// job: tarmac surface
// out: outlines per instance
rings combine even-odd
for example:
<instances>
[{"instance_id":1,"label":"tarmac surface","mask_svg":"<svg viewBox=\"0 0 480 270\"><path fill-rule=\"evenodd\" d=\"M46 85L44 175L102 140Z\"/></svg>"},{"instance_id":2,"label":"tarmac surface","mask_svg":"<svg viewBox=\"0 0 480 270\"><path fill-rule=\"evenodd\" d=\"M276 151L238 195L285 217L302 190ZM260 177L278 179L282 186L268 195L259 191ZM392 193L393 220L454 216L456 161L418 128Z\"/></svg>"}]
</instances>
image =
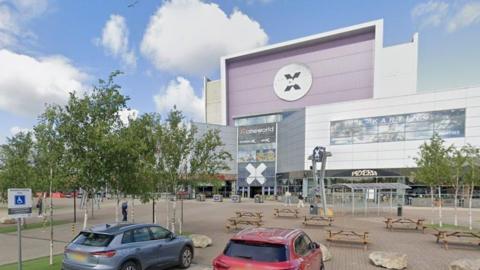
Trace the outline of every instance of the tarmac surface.
<instances>
[{"instance_id":1,"label":"tarmac surface","mask_svg":"<svg viewBox=\"0 0 480 270\"><path fill-rule=\"evenodd\" d=\"M188 200L184 202L184 219L183 232L188 233L205 234L213 239L213 245L204 249L195 249L194 270L209 268L214 257L221 253L228 240L236 231L226 231L225 224L227 218L234 216L236 210L259 211L263 212L266 227L301 228L315 241L326 244L327 229L338 230L352 230L360 232L369 231L371 243L366 252L361 245L341 244L333 244L329 247L334 259L326 263L326 269L359 269L380 269L369 263L368 254L372 251L390 251L404 253L408 255L408 269L429 270L433 269L437 270L448 269L448 264L456 259L480 257L480 246L460 244L450 246L449 250L443 249L441 245L436 243L432 230L427 230L424 234L420 231L398 229L391 231L385 230L384 217L396 215L395 209L383 209L379 212L373 208L367 216L360 212L353 216L347 211L343 213L339 211L335 213L335 220L332 227L324 226L306 226L302 224L303 218L283 217L273 217L273 208L283 207L283 203L267 201L261 205L250 200L245 200L240 203L233 203L228 200L220 203L209 200L202 202ZM27 259L48 256L49 252L49 227L23 231L23 258ZM72 223L55 226L54 254L61 254L65 246L78 232L82 224L83 213L77 210L77 222L72 233ZM17 261L17 240L16 233L0 234L0 264L12 263ZM112 199L102 203L101 209L95 209L93 218L88 221L89 225L105 223L113 223L115 219L115 203ZM58 206L55 215L55 220L72 220L72 199L56 199L54 204ZM135 222L152 222L152 205L136 201L134 209ZM437 221L437 212L433 212L428 208L417 208L405 207L403 212L406 217L417 218L422 217L427 219L426 224L432 218ZM158 223L162 225L166 224L167 203L161 200L157 205L157 215ZM446 208L443 212L443 223L453 224L453 209ZM459 209L459 225L466 226L468 219L467 209ZM480 209L474 209L475 230L480 230ZM41 218L33 217L28 220L29 223L41 221ZM7 215L5 209L0 208L0 217ZM177 217L180 217L180 203L177 203ZM307 213L307 208L302 208L302 215ZM132 206L130 202L130 216Z\"/></svg>"}]
</instances>

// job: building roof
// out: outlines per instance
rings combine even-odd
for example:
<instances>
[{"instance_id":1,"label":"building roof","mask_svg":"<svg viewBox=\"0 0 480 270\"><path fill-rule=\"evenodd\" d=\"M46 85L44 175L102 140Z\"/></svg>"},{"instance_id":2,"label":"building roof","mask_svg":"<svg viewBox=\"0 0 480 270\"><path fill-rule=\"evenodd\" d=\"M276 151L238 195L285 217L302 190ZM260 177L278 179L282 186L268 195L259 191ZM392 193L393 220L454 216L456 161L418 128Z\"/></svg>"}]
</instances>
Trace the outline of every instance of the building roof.
<instances>
[{"instance_id":1,"label":"building roof","mask_svg":"<svg viewBox=\"0 0 480 270\"><path fill-rule=\"evenodd\" d=\"M411 189L411 187L402 183L340 183L342 184L337 184L330 186L333 188L347 188L355 190L364 189L373 189L377 190L386 189Z\"/></svg>"}]
</instances>

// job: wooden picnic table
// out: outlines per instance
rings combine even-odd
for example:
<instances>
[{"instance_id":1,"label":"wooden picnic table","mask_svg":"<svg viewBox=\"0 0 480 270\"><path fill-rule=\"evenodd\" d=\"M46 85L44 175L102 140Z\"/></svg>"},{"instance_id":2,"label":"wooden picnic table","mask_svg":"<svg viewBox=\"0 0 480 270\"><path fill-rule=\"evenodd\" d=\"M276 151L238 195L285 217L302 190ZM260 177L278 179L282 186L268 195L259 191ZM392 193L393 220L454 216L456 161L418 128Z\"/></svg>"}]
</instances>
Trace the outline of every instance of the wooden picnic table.
<instances>
[{"instance_id":1,"label":"wooden picnic table","mask_svg":"<svg viewBox=\"0 0 480 270\"><path fill-rule=\"evenodd\" d=\"M233 228L234 229L238 229L238 225L249 225L253 226L260 227L263 225L263 221L262 218L254 217L232 217L228 219L227 220L226 229L228 230Z\"/></svg>"},{"instance_id":2,"label":"wooden picnic table","mask_svg":"<svg viewBox=\"0 0 480 270\"><path fill-rule=\"evenodd\" d=\"M259 212L245 211L235 211L236 217L244 217L261 218L259 219L263 218L263 212Z\"/></svg>"},{"instance_id":3,"label":"wooden picnic table","mask_svg":"<svg viewBox=\"0 0 480 270\"><path fill-rule=\"evenodd\" d=\"M326 217L318 215L305 215L304 218L303 224L306 225L326 225L331 226L334 220L333 217Z\"/></svg>"},{"instance_id":4,"label":"wooden picnic table","mask_svg":"<svg viewBox=\"0 0 480 270\"><path fill-rule=\"evenodd\" d=\"M367 250L367 245L370 243L368 238L369 232L363 232L363 233L350 230L343 230L337 231L327 230L328 234L327 240L329 243L329 247L331 242L347 242L357 244L363 244L364 248L364 250Z\"/></svg>"},{"instance_id":5,"label":"wooden picnic table","mask_svg":"<svg viewBox=\"0 0 480 270\"><path fill-rule=\"evenodd\" d=\"M279 217L280 217L281 214L289 216L293 216L297 219L300 213L300 212L298 208L274 208L274 216Z\"/></svg>"},{"instance_id":6,"label":"wooden picnic table","mask_svg":"<svg viewBox=\"0 0 480 270\"><path fill-rule=\"evenodd\" d=\"M384 221L388 230L392 231L395 224L401 225L405 225L410 226L408 225L413 225L415 226L415 230L421 229L423 234L426 228L427 228L424 224L425 219L421 218L417 219L408 218L404 217L400 217L396 218L389 217Z\"/></svg>"},{"instance_id":7,"label":"wooden picnic table","mask_svg":"<svg viewBox=\"0 0 480 270\"><path fill-rule=\"evenodd\" d=\"M436 236L436 241L438 244L441 240L445 249L448 250L448 247L449 239L456 237L457 239L464 238L469 239L473 239L473 242L469 242L471 243L480 246L480 232L464 231L454 231L440 230L436 229L437 232L433 235Z\"/></svg>"}]
</instances>

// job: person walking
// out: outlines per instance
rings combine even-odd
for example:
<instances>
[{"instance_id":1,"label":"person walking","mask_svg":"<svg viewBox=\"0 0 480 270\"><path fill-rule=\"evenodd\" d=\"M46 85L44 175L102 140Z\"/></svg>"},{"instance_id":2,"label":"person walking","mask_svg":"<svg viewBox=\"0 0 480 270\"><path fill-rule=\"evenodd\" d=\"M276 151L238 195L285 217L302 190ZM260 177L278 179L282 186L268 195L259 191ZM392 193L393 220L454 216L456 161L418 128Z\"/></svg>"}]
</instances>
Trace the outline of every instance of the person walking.
<instances>
[{"instance_id":1,"label":"person walking","mask_svg":"<svg viewBox=\"0 0 480 270\"><path fill-rule=\"evenodd\" d=\"M303 195L300 192L298 195L298 201L297 208L301 208L305 207Z\"/></svg>"},{"instance_id":2,"label":"person walking","mask_svg":"<svg viewBox=\"0 0 480 270\"><path fill-rule=\"evenodd\" d=\"M127 212L128 206L128 202L125 200L122 204L121 209L122 207L122 215L123 217L122 222L127 222L128 216L128 210Z\"/></svg>"},{"instance_id":3,"label":"person walking","mask_svg":"<svg viewBox=\"0 0 480 270\"><path fill-rule=\"evenodd\" d=\"M285 193L285 206L290 206L291 204L291 194L288 189Z\"/></svg>"},{"instance_id":4,"label":"person walking","mask_svg":"<svg viewBox=\"0 0 480 270\"><path fill-rule=\"evenodd\" d=\"M37 201L36 208L38 208L38 217L42 217L43 215L43 210L42 212L43 208L43 194L39 196Z\"/></svg>"}]
</instances>

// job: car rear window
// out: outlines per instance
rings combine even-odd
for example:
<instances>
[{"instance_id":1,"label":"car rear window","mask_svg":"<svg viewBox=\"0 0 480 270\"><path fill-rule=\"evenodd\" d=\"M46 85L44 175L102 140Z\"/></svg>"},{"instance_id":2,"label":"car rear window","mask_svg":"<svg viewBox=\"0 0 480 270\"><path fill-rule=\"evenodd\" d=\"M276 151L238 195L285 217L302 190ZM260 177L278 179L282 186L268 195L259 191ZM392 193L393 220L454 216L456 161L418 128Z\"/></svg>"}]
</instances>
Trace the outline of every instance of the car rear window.
<instances>
[{"instance_id":1,"label":"car rear window","mask_svg":"<svg viewBox=\"0 0 480 270\"><path fill-rule=\"evenodd\" d=\"M100 247L107 247L113 239L115 237L112 235L95 233L91 232L82 232L74 239L73 243L75 244L87 246Z\"/></svg>"},{"instance_id":2,"label":"car rear window","mask_svg":"<svg viewBox=\"0 0 480 270\"><path fill-rule=\"evenodd\" d=\"M287 255L287 250L285 245L277 244L266 243L256 242L247 242L245 241L231 240L227 246L224 252L226 256L239 258L248 259L255 261L264 262L283 262L288 260Z\"/></svg>"}]
</instances>

